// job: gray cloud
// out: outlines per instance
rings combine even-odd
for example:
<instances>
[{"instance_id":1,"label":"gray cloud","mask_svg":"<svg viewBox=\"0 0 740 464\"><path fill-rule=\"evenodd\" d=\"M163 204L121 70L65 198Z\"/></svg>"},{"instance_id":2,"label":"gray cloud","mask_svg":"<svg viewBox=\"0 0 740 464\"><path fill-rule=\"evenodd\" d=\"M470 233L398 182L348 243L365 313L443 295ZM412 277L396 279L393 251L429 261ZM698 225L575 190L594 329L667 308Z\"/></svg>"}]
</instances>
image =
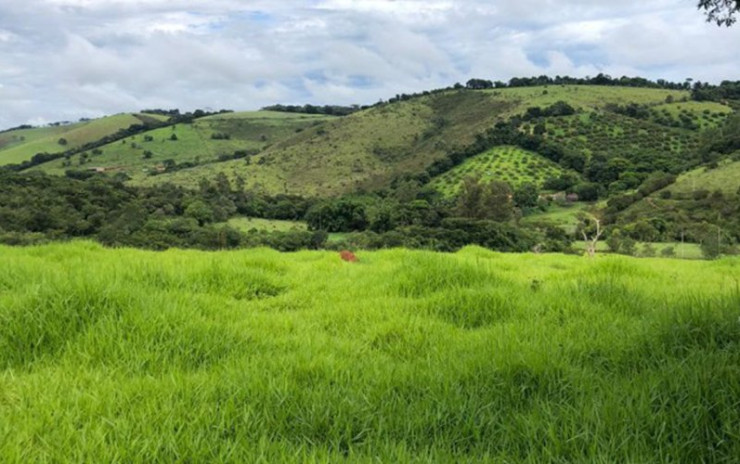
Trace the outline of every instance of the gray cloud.
<instances>
[{"instance_id":1,"label":"gray cloud","mask_svg":"<svg viewBox=\"0 0 740 464\"><path fill-rule=\"evenodd\" d=\"M73 119L153 107L254 109L272 103L369 103L403 92L419 91L477 77L506 80L514 76L548 74L584 76L603 72L617 76L624 74L678 80L690 77L709 82L739 78L740 66L734 44L740 43L740 28L719 28L705 23L692 0L657 0L646 6L643 1L581 0L458 1L448 0L283 0L279 2L262 0L2 0L0 16L0 128L23 123Z\"/></svg>"}]
</instances>

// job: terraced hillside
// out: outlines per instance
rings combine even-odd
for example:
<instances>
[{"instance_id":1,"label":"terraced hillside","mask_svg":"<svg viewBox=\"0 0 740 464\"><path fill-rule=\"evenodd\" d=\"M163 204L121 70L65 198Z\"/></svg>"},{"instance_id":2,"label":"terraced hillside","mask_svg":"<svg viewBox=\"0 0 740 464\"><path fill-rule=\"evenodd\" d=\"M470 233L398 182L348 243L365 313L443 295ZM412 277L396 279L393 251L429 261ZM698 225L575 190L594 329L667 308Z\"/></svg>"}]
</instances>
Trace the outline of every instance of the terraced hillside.
<instances>
[{"instance_id":1,"label":"terraced hillside","mask_svg":"<svg viewBox=\"0 0 740 464\"><path fill-rule=\"evenodd\" d=\"M123 172L135 181L140 181L149 175L184 163L194 165L228 159L238 156L245 157L258 152L275 142L291 136L307 128L332 118L327 116L264 112L224 113L197 119L191 123L182 123L146 132L103 146L96 152L85 152L74 155L64 160L56 160L41 165L36 168L53 174L63 174L66 169L96 169L108 172Z\"/></svg>"},{"instance_id":2,"label":"terraced hillside","mask_svg":"<svg viewBox=\"0 0 740 464\"><path fill-rule=\"evenodd\" d=\"M403 173L417 173L449 153L470 145L477 135L492 127L495 123L523 113L529 107L550 105L563 99L579 111L592 111L610 105L623 104L634 101L652 105L662 104L669 97L677 101L688 98L688 92L657 89L569 86L511 88L480 91L457 90L428 95L375 107L334 121L319 128L314 128L276 144L246 163L242 160L208 165L164 175L161 179L146 179L143 183L153 183L166 179L178 184L196 185L199 178L224 173L232 178L242 177L248 186L269 192L329 196L362 189L369 189L386 186L393 177Z\"/></svg>"},{"instance_id":3,"label":"terraced hillside","mask_svg":"<svg viewBox=\"0 0 740 464\"><path fill-rule=\"evenodd\" d=\"M0 165L15 164L28 160L37 153L56 153L75 149L88 143L96 141L113 134L134 124L141 124L146 121L162 121L162 116L146 114L121 114L72 124L28 129L21 129L0 133Z\"/></svg>"}]
</instances>

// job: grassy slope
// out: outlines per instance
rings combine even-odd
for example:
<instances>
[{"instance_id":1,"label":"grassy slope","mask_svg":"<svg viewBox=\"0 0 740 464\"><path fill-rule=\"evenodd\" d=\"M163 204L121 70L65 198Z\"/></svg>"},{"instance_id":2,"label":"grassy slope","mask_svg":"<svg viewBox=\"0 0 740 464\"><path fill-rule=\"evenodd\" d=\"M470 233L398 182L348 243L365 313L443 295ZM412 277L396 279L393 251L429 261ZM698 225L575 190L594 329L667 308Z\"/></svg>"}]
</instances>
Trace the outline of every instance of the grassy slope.
<instances>
[{"instance_id":1,"label":"grassy slope","mask_svg":"<svg viewBox=\"0 0 740 464\"><path fill-rule=\"evenodd\" d=\"M19 163L28 160L37 153L55 153L73 149L115 133L121 129L127 128L133 124L141 124L142 120L131 114L120 114L117 115L64 126L17 130L0 134L0 165ZM65 138L68 143L64 147L58 143L60 138Z\"/></svg>"},{"instance_id":2,"label":"grassy slope","mask_svg":"<svg viewBox=\"0 0 740 464\"><path fill-rule=\"evenodd\" d=\"M728 194L735 194L740 188L740 161L735 161L725 160L719 164L718 168L710 169L705 167L701 167L685 173L678 177L676 183L666 188L673 193L684 194L690 194L697 190L708 190L711 192L718 190Z\"/></svg>"},{"instance_id":3,"label":"grassy slope","mask_svg":"<svg viewBox=\"0 0 740 464\"><path fill-rule=\"evenodd\" d=\"M258 158L264 158L263 164L252 163L249 167L243 161L234 161L195 168L167 175L163 178L177 183L194 185L201 176L212 176L221 171L232 177L238 174L247 179L247 185L260 188L272 193L291 193L317 195L333 195L354 190L359 187L368 188L383 186L395 175L402 172L418 172L448 152L471 143L475 135L492 126L495 122L523 112L530 106L547 106L559 100L565 100L578 109L598 109L609 103L623 104L634 101L651 104L660 104L670 95L679 100L687 96L688 92L647 89L603 87L550 86L479 91L452 91L374 108L339 119L323 127L310 130L275 145Z\"/></svg>"},{"instance_id":4,"label":"grassy slope","mask_svg":"<svg viewBox=\"0 0 740 464\"><path fill-rule=\"evenodd\" d=\"M180 124L151 131L109 144L101 148L104 154L92 157L88 163L80 165L80 154L72 157L72 167L112 167L125 172L133 178L134 182L145 183L148 172L169 159L177 163L188 162L204 162L216 160L221 155L231 155L237 150L259 150L270 144L295 134L297 130L331 119L325 116L316 116L267 112L242 112L216 115L198 119L192 124ZM63 166L61 159L40 165L37 169L56 174L62 174L68 167ZM210 137L216 133L229 134L230 140L215 140ZM152 156L146 160L143 156L146 151L152 152ZM173 134L178 138L174 141L170 139ZM147 141L145 137L152 137L153 141ZM149 182L158 182L157 178Z\"/></svg>"},{"instance_id":5,"label":"grassy slope","mask_svg":"<svg viewBox=\"0 0 740 464\"><path fill-rule=\"evenodd\" d=\"M651 118L653 121L665 124L678 124L682 122L681 115L685 119L689 120L697 127L703 130L716 127L732 112L732 108L717 102L704 102L691 101L687 102L679 102L668 104L658 105L651 108Z\"/></svg>"},{"instance_id":6,"label":"grassy slope","mask_svg":"<svg viewBox=\"0 0 740 464\"><path fill-rule=\"evenodd\" d=\"M694 192L705 191L712 193L719 190L728 198L732 198L740 189L740 161L725 159L719 163L717 168L711 169L700 167L680 175L675 183L633 204L619 214L621 218L625 223L637 221L641 218L646 218L666 214L677 214L688 219L707 212L691 205ZM670 192L670 198L664 198L664 192ZM706 220L705 216L700 220Z\"/></svg>"},{"instance_id":7,"label":"grassy slope","mask_svg":"<svg viewBox=\"0 0 740 464\"><path fill-rule=\"evenodd\" d=\"M449 171L435 178L430 184L450 197L457 193L464 178L468 176L479 176L484 181L489 181L494 179L507 181L512 187L517 187L524 183L529 182L541 187L545 179L559 176L565 171L559 165L535 153L524 150L517 147L501 146L471 158Z\"/></svg>"},{"instance_id":8,"label":"grassy slope","mask_svg":"<svg viewBox=\"0 0 740 464\"><path fill-rule=\"evenodd\" d=\"M0 289L0 451L4 462L380 462L733 462L740 453L740 327L738 323L740 260L705 262L604 257L593 260L560 255L503 255L471 247L453 255L395 250L359 254L360 264L347 264L332 252L279 253L267 250L226 252L106 250L90 242L29 248L1 248Z\"/></svg>"}]
</instances>

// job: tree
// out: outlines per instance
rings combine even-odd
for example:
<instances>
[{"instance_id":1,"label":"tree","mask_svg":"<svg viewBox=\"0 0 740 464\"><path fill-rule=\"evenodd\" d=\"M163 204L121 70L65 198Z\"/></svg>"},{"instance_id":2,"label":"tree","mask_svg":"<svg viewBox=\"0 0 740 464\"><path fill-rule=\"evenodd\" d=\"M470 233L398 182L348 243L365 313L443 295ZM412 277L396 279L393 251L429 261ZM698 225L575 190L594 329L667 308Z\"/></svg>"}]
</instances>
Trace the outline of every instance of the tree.
<instances>
[{"instance_id":1,"label":"tree","mask_svg":"<svg viewBox=\"0 0 740 464\"><path fill-rule=\"evenodd\" d=\"M586 247L586 252L588 256L593 258L595 255L598 241L604 231L601 227L601 221L598 219L590 215L583 215L579 218L581 223L577 226L583 237Z\"/></svg>"},{"instance_id":2,"label":"tree","mask_svg":"<svg viewBox=\"0 0 740 464\"><path fill-rule=\"evenodd\" d=\"M464 217L480 219L484 216L484 212L481 207L484 190L479 178L474 176L467 176L462 183L460 195L458 197L457 208L457 212L460 216Z\"/></svg>"},{"instance_id":3,"label":"tree","mask_svg":"<svg viewBox=\"0 0 740 464\"><path fill-rule=\"evenodd\" d=\"M482 200L482 204L485 214L485 218L500 222L504 222L510 220L513 215L513 193L509 184L503 181L493 180L486 185Z\"/></svg>"},{"instance_id":4,"label":"tree","mask_svg":"<svg viewBox=\"0 0 740 464\"><path fill-rule=\"evenodd\" d=\"M213 222L214 218L214 214L212 208L201 199L196 199L189 204L185 209L184 214L197 220L199 225L202 226L207 223Z\"/></svg>"},{"instance_id":5,"label":"tree","mask_svg":"<svg viewBox=\"0 0 740 464\"><path fill-rule=\"evenodd\" d=\"M523 184L514 191L513 199L516 205L521 208L530 208L536 206L539 198L539 193L538 188L533 184L528 182Z\"/></svg>"},{"instance_id":6,"label":"tree","mask_svg":"<svg viewBox=\"0 0 740 464\"><path fill-rule=\"evenodd\" d=\"M735 14L740 12L740 0L699 0L698 8L704 10L707 17L707 22L714 22L719 26L730 26L736 21Z\"/></svg>"}]
</instances>

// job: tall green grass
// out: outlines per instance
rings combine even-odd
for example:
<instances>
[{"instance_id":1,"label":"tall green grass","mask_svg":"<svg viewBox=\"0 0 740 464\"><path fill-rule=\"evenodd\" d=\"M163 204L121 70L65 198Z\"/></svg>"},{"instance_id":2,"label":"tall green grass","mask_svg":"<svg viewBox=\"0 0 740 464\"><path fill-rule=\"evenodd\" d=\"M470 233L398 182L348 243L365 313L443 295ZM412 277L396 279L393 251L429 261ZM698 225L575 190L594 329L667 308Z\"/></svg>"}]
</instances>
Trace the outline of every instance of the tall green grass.
<instances>
[{"instance_id":1,"label":"tall green grass","mask_svg":"<svg viewBox=\"0 0 740 464\"><path fill-rule=\"evenodd\" d=\"M4 462L734 462L740 453L740 260L696 262L611 256L593 259L556 255L506 255L471 247L454 254L399 250L358 253L360 263L345 263L333 252L280 253L266 249L226 252L110 250L87 242L26 248L0 247L0 454Z\"/></svg>"}]
</instances>

